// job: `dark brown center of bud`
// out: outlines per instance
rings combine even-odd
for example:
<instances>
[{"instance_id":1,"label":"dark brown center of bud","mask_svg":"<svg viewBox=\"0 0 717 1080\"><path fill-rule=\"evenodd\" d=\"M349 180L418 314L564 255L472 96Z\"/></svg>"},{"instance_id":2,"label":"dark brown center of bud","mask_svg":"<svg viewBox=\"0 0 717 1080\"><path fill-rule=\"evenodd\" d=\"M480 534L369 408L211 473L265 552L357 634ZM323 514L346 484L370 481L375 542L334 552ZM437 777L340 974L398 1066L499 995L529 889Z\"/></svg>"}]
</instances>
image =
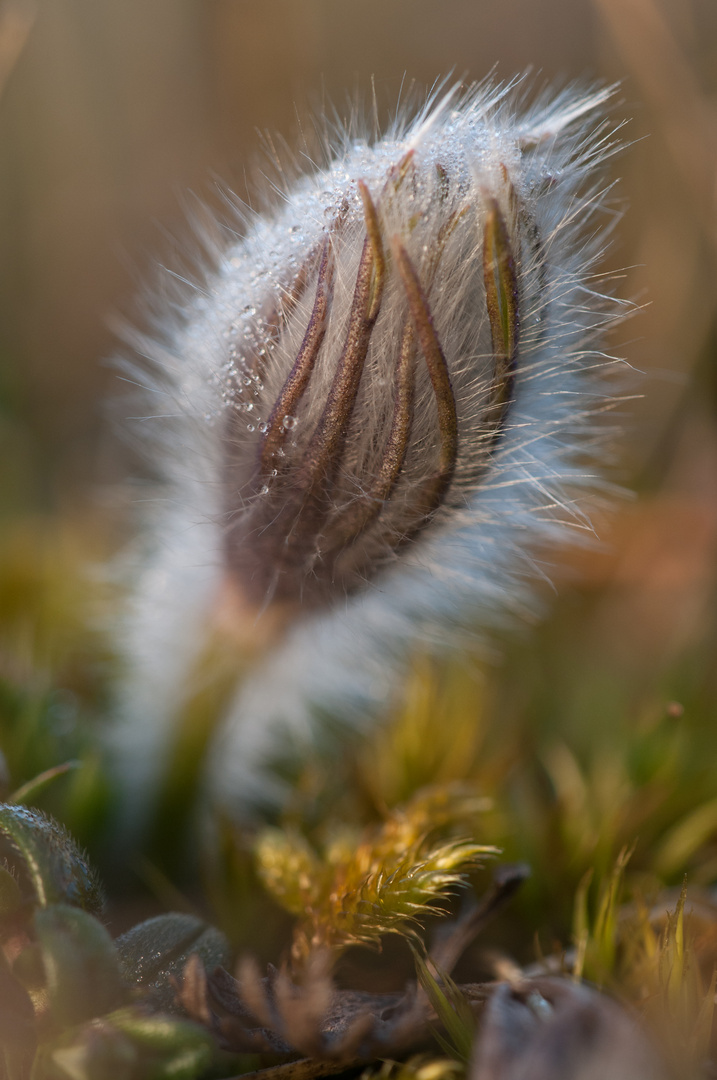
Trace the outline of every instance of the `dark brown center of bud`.
<instances>
[{"instance_id":1,"label":"dark brown center of bud","mask_svg":"<svg viewBox=\"0 0 717 1080\"><path fill-rule=\"evenodd\" d=\"M422 262L421 279L399 235L389 237L388 252L381 213L415 172L412 151L391 171L375 205L365 183L359 182L365 230L347 319L342 328L343 344L329 378L322 372L324 401L310 428L297 432L297 419L317 379L334 302L338 258L348 227L346 203L328 230L321 246L309 256L283 301L276 304L261 352L254 360L254 378L269 367L289 320L314 279L315 293L306 328L294 361L261 429L252 461L247 463L246 445L236 434L243 419L233 410L227 418L225 475L226 563L249 600L259 605L269 602L322 604L333 594L356 591L428 525L445 500L455 474L459 445L457 408L448 365L436 330L428 298L446 245L468 206L445 210L430 253ZM510 400L518 343L518 288L509 233L495 197L487 197L483 237L483 280L494 355L492 382L481 408L486 459L502 430ZM355 407L386 291L397 284L403 296L396 332L382 335L382 349L391 342L391 355L379 358L392 392L375 407L376 430L360 430ZM405 478L407 457L411 449L419 355L427 370L434 402L433 463L419 475ZM448 201L448 178L439 170L439 201ZM361 456L358 444L371 450Z\"/></svg>"}]
</instances>

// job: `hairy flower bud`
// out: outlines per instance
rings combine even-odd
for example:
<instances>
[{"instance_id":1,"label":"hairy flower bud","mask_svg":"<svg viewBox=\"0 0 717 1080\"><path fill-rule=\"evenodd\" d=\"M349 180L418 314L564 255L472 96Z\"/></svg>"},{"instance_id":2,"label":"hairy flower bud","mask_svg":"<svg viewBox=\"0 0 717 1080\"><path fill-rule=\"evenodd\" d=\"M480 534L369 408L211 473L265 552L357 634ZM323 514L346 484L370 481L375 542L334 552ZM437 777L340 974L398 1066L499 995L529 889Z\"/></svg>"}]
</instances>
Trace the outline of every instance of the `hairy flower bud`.
<instances>
[{"instance_id":1,"label":"hairy flower bud","mask_svg":"<svg viewBox=\"0 0 717 1080\"><path fill-rule=\"evenodd\" d=\"M258 635L277 611L287 636L239 695L213 771L226 796L246 797L262 754L273 746L277 721L303 732L315 705L358 718L385 702L396 670L416 640L444 646L530 604L525 584L538 546L562 542L571 525L586 526L574 490L586 484L581 461L593 435L600 336L616 304L597 293L592 276L610 219L595 169L613 150L612 131L598 114L612 92L564 93L518 116L512 87L485 85L430 101L414 119L400 119L382 140L345 137L330 152L330 162L285 189L282 205L249 223L243 239L229 246L162 346L142 340L139 347L161 373L151 390L167 407L159 449L168 497L153 526L159 540L140 580L127 638L132 670L128 695L125 749L134 743L127 774L144 783L169 739L170 718L186 693L186 680L220 611Z\"/></svg>"}]
</instances>

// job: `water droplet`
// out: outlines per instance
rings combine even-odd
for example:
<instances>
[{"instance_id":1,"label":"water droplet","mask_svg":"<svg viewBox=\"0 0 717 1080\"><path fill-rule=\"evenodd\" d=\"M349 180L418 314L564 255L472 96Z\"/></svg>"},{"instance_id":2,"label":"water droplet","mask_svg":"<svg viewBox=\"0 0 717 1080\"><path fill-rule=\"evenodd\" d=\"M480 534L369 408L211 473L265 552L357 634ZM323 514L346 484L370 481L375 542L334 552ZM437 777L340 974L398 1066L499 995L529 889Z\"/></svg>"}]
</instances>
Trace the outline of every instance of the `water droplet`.
<instances>
[{"instance_id":1,"label":"water droplet","mask_svg":"<svg viewBox=\"0 0 717 1080\"><path fill-rule=\"evenodd\" d=\"M268 428L268 423L264 422L260 423L258 429L263 435L267 432Z\"/></svg>"},{"instance_id":2,"label":"water droplet","mask_svg":"<svg viewBox=\"0 0 717 1080\"><path fill-rule=\"evenodd\" d=\"M251 433L255 431L255 425L251 424L247 424L247 431Z\"/></svg>"},{"instance_id":3,"label":"water droplet","mask_svg":"<svg viewBox=\"0 0 717 1080\"><path fill-rule=\"evenodd\" d=\"M288 414L283 417L282 426L285 430L291 430L296 426L297 422L297 418Z\"/></svg>"},{"instance_id":4,"label":"water droplet","mask_svg":"<svg viewBox=\"0 0 717 1080\"><path fill-rule=\"evenodd\" d=\"M271 472L271 476L274 477L278 476L278 469L272 469Z\"/></svg>"},{"instance_id":5,"label":"water droplet","mask_svg":"<svg viewBox=\"0 0 717 1080\"><path fill-rule=\"evenodd\" d=\"M251 378L247 375L245 375L242 381L244 386L248 386L251 385Z\"/></svg>"},{"instance_id":6,"label":"water droplet","mask_svg":"<svg viewBox=\"0 0 717 1080\"><path fill-rule=\"evenodd\" d=\"M249 412L253 411L254 407L253 403L250 402L245 405L245 412Z\"/></svg>"},{"instance_id":7,"label":"water droplet","mask_svg":"<svg viewBox=\"0 0 717 1080\"><path fill-rule=\"evenodd\" d=\"M269 489L268 485L263 485L261 489L260 490L260 495L265 495L269 493Z\"/></svg>"}]
</instances>

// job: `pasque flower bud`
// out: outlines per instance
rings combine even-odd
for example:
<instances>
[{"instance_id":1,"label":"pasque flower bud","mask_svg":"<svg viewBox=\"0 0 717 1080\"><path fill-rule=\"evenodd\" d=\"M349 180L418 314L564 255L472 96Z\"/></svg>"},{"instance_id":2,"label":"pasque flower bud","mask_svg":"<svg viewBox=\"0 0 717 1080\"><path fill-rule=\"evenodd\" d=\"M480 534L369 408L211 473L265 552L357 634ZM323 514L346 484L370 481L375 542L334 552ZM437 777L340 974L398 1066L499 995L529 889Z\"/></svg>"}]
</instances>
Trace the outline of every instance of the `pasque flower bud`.
<instances>
[{"instance_id":1,"label":"pasque flower bud","mask_svg":"<svg viewBox=\"0 0 717 1080\"><path fill-rule=\"evenodd\" d=\"M230 244L160 344L142 339L139 348L158 374L151 385L160 435L152 444L165 481L164 501L151 523L154 547L141 572L126 636L130 668L121 741L128 756L126 775L144 786L170 740L171 718L186 692L186 678L218 620L244 627L247 639L280 625L283 636L237 696L214 766L214 785L230 798L246 798L257 785L257 763L285 724L303 733L316 706L362 721L388 697L396 673L416 641L441 648L529 607L536 552L587 525L576 492L593 484L582 468L596 427L600 338L617 305L597 292L593 274L612 215L607 213L599 166L614 148L612 131L600 114L611 92L563 93L520 114L512 87L486 85L432 99L416 117L399 119L384 138L374 141L345 134L330 151L328 163L286 187L279 205L248 223L243 239Z\"/></svg>"}]
</instances>

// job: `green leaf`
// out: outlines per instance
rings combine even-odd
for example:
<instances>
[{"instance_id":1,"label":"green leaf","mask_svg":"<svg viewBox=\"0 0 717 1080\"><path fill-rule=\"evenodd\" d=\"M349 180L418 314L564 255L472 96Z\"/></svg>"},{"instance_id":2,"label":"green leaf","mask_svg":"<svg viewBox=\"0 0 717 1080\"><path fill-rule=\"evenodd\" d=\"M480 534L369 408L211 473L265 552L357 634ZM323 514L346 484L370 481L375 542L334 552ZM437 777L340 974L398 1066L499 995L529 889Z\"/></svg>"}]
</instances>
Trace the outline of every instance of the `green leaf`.
<instances>
[{"instance_id":1,"label":"green leaf","mask_svg":"<svg viewBox=\"0 0 717 1080\"><path fill-rule=\"evenodd\" d=\"M26 871L37 904L42 908L54 903L66 903L93 912L99 912L104 904L98 879L86 858L64 828L38 810L12 804L0 804L0 830L23 861L19 869Z\"/></svg>"},{"instance_id":2,"label":"green leaf","mask_svg":"<svg viewBox=\"0 0 717 1080\"><path fill-rule=\"evenodd\" d=\"M149 1016L134 1009L129 1008L116 1011L107 1018L114 1028L130 1037L139 1050L145 1054L151 1052L155 1055L156 1063L151 1075L153 1080L192 1080L210 1064L215 1048L213 1040L208 1031L191 1022L164 1016Z\"/></svg>"},{"instance_id":3,"label":"green leaf","mask_svg":"<svg viewBox=\"0 0 717 1080\"><path fill-rule=\"evenodd\" d=\"M212 1061L215 1046L209 1033L191 1022L164 1017L150 1017L131 1007L116 1011L102 1018L85 1023L43 1045L32 1073L32 1080L196 1080Z\"/></svg>"},{"instance_id":4,"label":"green leaf","mask_svg":"<svg viewBox=\"0 0 717 1080\"><path fill-rule=\"evenodd\" d=\"M105 928L91 915L73 907L58 904L36 911L34 919L35 928L42 955L46 977L46 985L51 1013L57 1024L69 1026L94 1017L98 1017L120 1005L125 997L120 975L119 959L111 939Z\"/></svg>"},{"instance_id":5,"label":"green leaf","mask_svg":"<svg viewBox=\"0 0 717 1080\"><path fill-rule=\"evenodd\" d=\"M231 951L227 940L222 933L191 914L170 913L152 918L136 926L116 940L116 945L119 955L123 980L128 985L146 990L153 1007L171 1010L175 1004L175 990L171 980L181 978L184 967L191 954L197 954L208 971L220 965L228 965L231 958Z\"/></svg>"},{"instance_id":6,"label":"green leaf","mask_svg":"<svg viewBox=\"0 0 717 1080\"><path fill-rule=\"evenodd\" d=\"M139 1080L147 1075L146 1071L138 1072L139 1054L131 1040L105 1023L94 1022L66 1033L41 1048L32 1073L32 1080Z\"/></svg>"}]
</instances>

